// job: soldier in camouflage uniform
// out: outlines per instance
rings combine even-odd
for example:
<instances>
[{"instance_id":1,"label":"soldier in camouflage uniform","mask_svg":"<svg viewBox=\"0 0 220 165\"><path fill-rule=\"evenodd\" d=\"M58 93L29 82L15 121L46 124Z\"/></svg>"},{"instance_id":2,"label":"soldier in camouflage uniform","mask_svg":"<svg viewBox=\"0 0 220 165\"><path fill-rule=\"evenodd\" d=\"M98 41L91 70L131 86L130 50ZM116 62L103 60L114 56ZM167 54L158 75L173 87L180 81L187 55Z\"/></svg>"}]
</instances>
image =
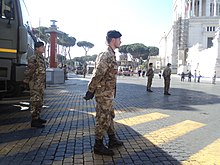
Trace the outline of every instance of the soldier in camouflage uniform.
<instances>
[{"instance_id":1,"label":"soldier in camouflage uniform","mask_svg":"<svg viewBox=\"0 0 220 165\"><path fill-rule=\"evenodd\" d=\"M41 128L45 126L42 124L46 123L46 120L40 118L40 113L42 109L43 103L43 98L45 86L46 71L45 62L43 55L43 54L45 50L44 43L42 42L36 42L35 45L35 54L29 57L28 61L28 65L25 72L25 76L24 83L28 84L30 89L30 107L32 119L31 123L31 127L36 127Z\"/></svg>"},{"instance_id":2,"label":"soldier in camouflage uniform","mask_svg":"<svg viewBox=\"0 0 220 165\"><path fill-rule=\"evenodd\" d=\"M152 81L154 76L153 63L149 63L149 67L147 71L146 76L148 77L147 84L147 91L149 92L153 92L151 89Z\"/></svg>"},{"instance_id":3,"label":"soldier in camouflage uniform","mask_svg":"<svg viewBox=\"0 0 220 165\"><path fill-rule=\"evenodd\" d=\"M164 80L164 95L171 95L169 92L170 85L171 75L171 67L170 69L171 65L172 64L168 63L166 68L164 70L162 76L163 74Z\"/></svg>"},{"instance_id":4,"label":"soldier in camouflage uniform","mask_svg":"<svg viewBox=\"0 0 220 165\"><path fill-rule=\"evenodd\" d=\"M87 100L92 99L95 94L96 102L96 117L95 138L94 153L96 154L113 156L114 152L110 149L122 146L123 142L118 140L116 137L115 132L113 119L115 115L113 107L113 100L115 95L116 89L116 77L118 68L115 54L114 50L120 46L121 42L120 38L121 36L120 32L114 30L108 32L106 38L108 45L108 49L104 52L99 54L96 60L96 65L93 72L93 75L90 82L89 81L88 90L84 98ZM107 132L109 138L108 149L103 143L103 136Z\"/></svg>"}]
</instances>

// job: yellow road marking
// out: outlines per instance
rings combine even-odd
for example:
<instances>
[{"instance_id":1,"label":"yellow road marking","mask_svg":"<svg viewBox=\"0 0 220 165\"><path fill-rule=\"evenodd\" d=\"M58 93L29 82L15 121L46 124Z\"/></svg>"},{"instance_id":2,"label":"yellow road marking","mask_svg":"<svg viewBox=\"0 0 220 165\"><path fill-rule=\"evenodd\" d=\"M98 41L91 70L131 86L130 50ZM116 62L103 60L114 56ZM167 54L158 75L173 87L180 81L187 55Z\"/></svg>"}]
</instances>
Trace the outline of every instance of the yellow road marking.
<instances>
[{"instance_id":1,"label":"yellow road marking","mask_svg":"<svg viewBox=\"0 0 220 165\"><path fill-rule=\"evenodd\" d=\"M0 48L0 52L13 53L17 53L17 50L15 49L10 49L4 48Z\"/></svg>"},{"instance_id":2,"label":"yellow road marking","mask_svg":"<svg viewBox=\"0 0 220 165\"><path fill-rule=\"evenodd\" d=\"M150 133L143 136L146 138L154 144L157 145L163 144L173 140L180 136L181 136L189 132L199 128L203 126L205 126L205 124L193 121L187 120L182 122L181 122L177 124L166 127Z\"/></svg>"},{"instance_id":3,"label":"yellow road marking","mask_svg":"<svg viewBox=\"0 0 220 165\"><path fill-rule=\"evenodd\" d=\"M169 117L169 115L159 113L155 112L155 113L146 114L138 116L128 118L124 119L118 120L116 122L130 126L139 124L152 121L155 120L161 119L164 118Z\"/></svg>"},{"instance_id":4,"label":"yellow road marking","mask_svg":"<svg viewBox=\"0 0 220 165\"><path fill-rule=\"evenodd\" d=\"M207 146L203 149L201 150L197 153L193 155L186 161L182 162L183 165L192 165L196 163L202 165L220 165L220 139L217 139L217 140Z\"/></svg>"},{"instance_id":5,"label":"yellow road marking","mask_svg":"<svg viewBox=\"0 0 220 165\"><path fill-rule=\"evenodd\" d=\"M88 114L95 116L96 116L96 112L88 112ZM115 114L123 113L124 112L119 111L115 111Z\"/></svg>"},{"instance_id":6,"label":"yellow road marking","mask_svg":"<svg viewBox=\"0 0 220 165\"><path fill-rule=\"evenodd\" d=\"M95 116L96 114L96 112L88 112L88 114Z\"/></svg>"}]
</instances>

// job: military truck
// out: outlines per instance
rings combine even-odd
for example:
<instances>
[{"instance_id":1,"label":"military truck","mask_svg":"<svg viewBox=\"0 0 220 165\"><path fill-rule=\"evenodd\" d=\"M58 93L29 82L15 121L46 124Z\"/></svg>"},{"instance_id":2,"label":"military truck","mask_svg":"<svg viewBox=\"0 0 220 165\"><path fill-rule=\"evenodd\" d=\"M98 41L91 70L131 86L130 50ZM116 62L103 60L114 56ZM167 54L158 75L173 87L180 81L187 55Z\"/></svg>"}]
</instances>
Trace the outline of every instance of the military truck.
<instances>
[{"instance_id":1,"label":"military truck","mask_svg":"<svg viewBox=\"0 0 220 165\"><path fill-rule=\"evenodd\" d=\"M34 44L36 41L36 37L33 35L28 12L27 8L25 4L24 0L0 0L0 98L3 98L5 96L11 97L12 96L19 96L23 89L22 86L22 82L24 78L24 71L27 65L27 58L34 53Z\"/></svg>"}]
</instances>

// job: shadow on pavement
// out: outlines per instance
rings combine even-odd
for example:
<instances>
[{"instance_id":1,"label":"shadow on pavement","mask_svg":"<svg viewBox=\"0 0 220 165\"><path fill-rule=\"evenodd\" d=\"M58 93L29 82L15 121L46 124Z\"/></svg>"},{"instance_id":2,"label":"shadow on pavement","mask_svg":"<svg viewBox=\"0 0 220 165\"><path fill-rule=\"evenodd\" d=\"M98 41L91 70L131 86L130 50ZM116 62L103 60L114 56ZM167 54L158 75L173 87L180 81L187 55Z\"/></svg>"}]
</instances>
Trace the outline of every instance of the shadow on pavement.
<instances>
[{"instance_id":1,"label":"shadow on pavement","mask_svg":"<svg viewBox=\"0 0 220 165\"><path fill-rule=\"evenodd\" d=\"M114 150L115 154L113 157L102 156L93 154L93 145L95 140L93 131L94 123L94 116L87 113L81 113L76 111L75 113L79 116L86 116L81 119L68 121L66 122L58 119L54 124L48 123L44 129L31 129L31 128L5 133L0 133L1 141L0 145L4 146L6 154L4 156L0 155L0 164L14 163L23 164L29 162L31 163L50 164L68 159L73 164L81 162L83 164L89 163L100 164L149 164L170 163L178 165L180 162L157 146L154 145L140 134L130 127L122 124L116 123L117 136L124 142L124 146ZM108 144L108 138L105 138L105 143ZM70 117L75 114L69 114L68 117ZM6 150L11 150L7 154ZM89 109L84 110L88 112Z\"/></svg>"},{"instance_id":2,"label":"shadow on pavement","mask_svg":"<svg viewBox=\"0 0 220 165\"><path fill-rule=\"evenodd\" d=\"M60 87L53 90L52 87L48 87L45 100L48 107L44 110L42 114L48 121L44 129L38 129L30 128L30 123L29 111L21 112L19 108L12 105L8 105L8 109L2 110L4 105L0 105L0 125L1 129L0 134L0 164L14 163L21 164L37 162L41 164L51 164L55 162L68 160L72 163L79 163L92 162L95 164L150 164L171 163L177 165L181 163L168 153L152 143L142 135L130 127L122 124L116 123L117 133L120 139L124 141L124 147L115 150L116 155L112 158L95 155L92 152L94 141L94 124L95 118L91 113L95 112L95 106L94 99L89 102L84 101L82 98L86 91L88 80L74 80L74 83ZM198 105L218 104L220 100L218 96L205 93L200 91L177 88L171 88L172 96L163 96L163 88L157 87L153 89L154 93L147 93L145 85L118 83L117 88L117 95L115 102L121 106L125 112L130 107L142 108L144 109L153 108L175 110L197 111L191 106ZM106 144L109 141L105 139ZM14 124L14 127L10 126Z\"/></svg>"},{"instance_id":3,"label":"shadow on pavement","mask_svg":"<svg viewBox=\"0 0 220 165\"><path fill-rule=\"evenodd\" d=\"M220 99L219 96L210 94L204 92L193 90L189 90L181 88L171 88L170 90L171 96L164 96L163 93L163 88L161 87L155 87L154 86L152 94L146 91L146 87L142 85L132 84L123 83L119 83L117 86L117 96L115 100L120 103L124 104L129 107L130 106L134 107L134 104L136 107L147 108L156 108L160 109L179 110L195 111L196 109L191 106L199 105L203 105L216 104L220 103Z\"/></svg>"}]
</instances>

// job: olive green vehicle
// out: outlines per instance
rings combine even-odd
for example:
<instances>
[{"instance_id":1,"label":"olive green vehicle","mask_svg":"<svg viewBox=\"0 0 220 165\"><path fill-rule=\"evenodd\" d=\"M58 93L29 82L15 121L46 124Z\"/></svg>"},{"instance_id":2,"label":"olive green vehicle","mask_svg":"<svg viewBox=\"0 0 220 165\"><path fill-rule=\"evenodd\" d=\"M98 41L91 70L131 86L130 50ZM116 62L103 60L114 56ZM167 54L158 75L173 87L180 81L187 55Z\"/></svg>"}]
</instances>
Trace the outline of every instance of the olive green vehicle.
<instances>
[{"instance_id":1,"label":"olive green vehicle","mask_svg":"<svg viewBox=\"0 0 220 165\"><path fill-rule=\"evenodd\" d=\"M0 99L6 96L8 97L20 95L23 90L22 86L23 86L22 82L24 78L24 71L27 65L27 58L34 53L34 43L36 39L32 32L32 30L29 19L29 16L24 0L0 0Z\"/></svg>"}]
</instances>

